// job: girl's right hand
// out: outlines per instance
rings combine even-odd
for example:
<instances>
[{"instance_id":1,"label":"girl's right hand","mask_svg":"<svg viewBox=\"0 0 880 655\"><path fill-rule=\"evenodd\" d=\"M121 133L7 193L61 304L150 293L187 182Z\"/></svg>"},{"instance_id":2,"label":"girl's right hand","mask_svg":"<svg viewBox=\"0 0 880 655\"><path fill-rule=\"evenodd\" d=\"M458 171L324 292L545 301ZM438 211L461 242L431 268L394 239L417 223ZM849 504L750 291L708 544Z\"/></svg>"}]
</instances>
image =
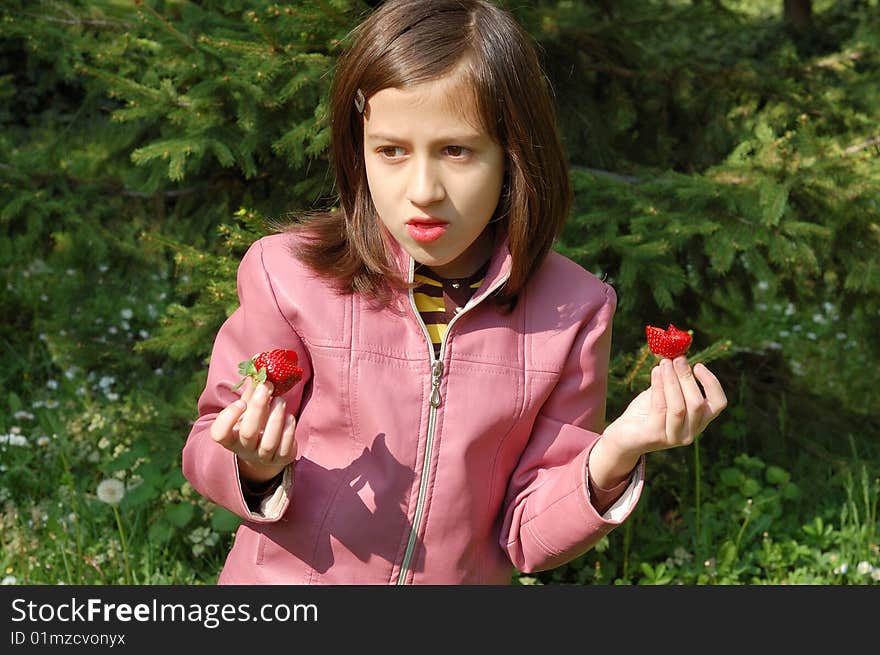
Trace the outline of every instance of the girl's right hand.
<instances>
[{"instance_id":1,"label":"girl's right hand","mask_svg":"<svg viewBox=\"0 0 880 655\"><path fill-rule=\"evenodd\" d=\"M295 420L292 414L285 416L286 402L279 396L270 401L273 385L267 381L254 388L252 380L248 379L241 398L230 404L218 414L210 428L210 435L212 439L237 455L240 475L248 480L257 483L271 479L294 461L296 454L296 443L294 438Z\"/></svg>"}]
</instances>

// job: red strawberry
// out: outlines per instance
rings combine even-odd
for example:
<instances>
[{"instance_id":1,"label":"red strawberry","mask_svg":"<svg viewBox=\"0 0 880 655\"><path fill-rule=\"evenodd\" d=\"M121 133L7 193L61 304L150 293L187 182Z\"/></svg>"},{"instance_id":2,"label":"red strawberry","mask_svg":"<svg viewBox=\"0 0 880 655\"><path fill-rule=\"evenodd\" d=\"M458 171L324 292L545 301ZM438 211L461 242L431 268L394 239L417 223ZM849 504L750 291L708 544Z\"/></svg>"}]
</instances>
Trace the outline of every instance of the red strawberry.
<instances>
[{"instance_id":1,"label":"red strawberry","mask_svg":"<svg viewBox=\"0 0 880 655\"><path fill-rule=\"evenodd\" d=\"M298 356L294 350L274 349L259 353L253 359L240 362L238 370L241 375L252 377L255 386L267 380L273 384L273 397L286 393L302 378L303 372L298 366ZM243 378L233 389L233 391L242 385L247 378Z\"/></svg>"},{"instance_id":2,"label":"red strawberry","mask_svg":"<svg viewBox=\"0 0 880 655\"><path fill-rule=\"evenodd\" d=\"M690 333L679 329L670 323L667 330L652 326L646 326L646 333L648 345L653 353L665 357L672 359L686 353L692 341L692 337Z\"/></svg>"}]
</instances>

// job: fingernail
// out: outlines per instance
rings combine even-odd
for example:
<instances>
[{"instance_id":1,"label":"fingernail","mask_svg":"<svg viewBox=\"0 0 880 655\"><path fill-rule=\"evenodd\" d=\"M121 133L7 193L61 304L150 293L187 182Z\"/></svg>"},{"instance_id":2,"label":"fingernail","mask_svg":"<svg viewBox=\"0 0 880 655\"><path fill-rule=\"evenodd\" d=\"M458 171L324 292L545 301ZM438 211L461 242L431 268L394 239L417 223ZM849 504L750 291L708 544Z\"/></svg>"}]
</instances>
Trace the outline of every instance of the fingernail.
<instances>
[{"instance_id":1,"label":"fingernail","mask_svg":"<svg viewBox=\"0 0 880 655\"><path fill-rule=\"evenodd\" d=\"M260 384L255 391L255 395L258 400L262 401L268 398L269 394L268 389L265 384Z\"/></svg>"},{"instance_id":2,"label":"fingernail","mask_svg":"<svg viewBox=\"0 0 880 655\"><path fill-rule=\"evenodd\" d=\"M242 399L240 398L238 399L232 403L232 407L233 406L239 409L245 409L246 407L246 402Z\"/></svg>"}]
</instances>

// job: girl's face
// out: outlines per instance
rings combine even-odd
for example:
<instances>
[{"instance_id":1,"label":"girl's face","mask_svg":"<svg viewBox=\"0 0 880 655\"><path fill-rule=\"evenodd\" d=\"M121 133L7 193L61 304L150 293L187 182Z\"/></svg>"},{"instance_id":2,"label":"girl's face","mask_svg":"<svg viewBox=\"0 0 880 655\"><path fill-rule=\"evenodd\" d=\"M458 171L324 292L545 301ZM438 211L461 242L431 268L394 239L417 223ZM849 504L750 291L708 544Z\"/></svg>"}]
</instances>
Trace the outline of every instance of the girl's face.
<instances>
[{"instance_id":1,"label":"girl's face","mask_svg":"<svg viewBox=\"0 0 880 655\"><path fill-rule=\"evenodd\" d=\"M476 112L473 97L461 79L453 75L406 89L386 88L371 96L364 110L364 152L366 172L372 201L381 221L391 234L415 260L430 267L442 277L468 277L491 255L492 235L486 228L498 204L505 171L505 155L502 147L491 139L467 111Z\"/></svg>"}]
</instances>

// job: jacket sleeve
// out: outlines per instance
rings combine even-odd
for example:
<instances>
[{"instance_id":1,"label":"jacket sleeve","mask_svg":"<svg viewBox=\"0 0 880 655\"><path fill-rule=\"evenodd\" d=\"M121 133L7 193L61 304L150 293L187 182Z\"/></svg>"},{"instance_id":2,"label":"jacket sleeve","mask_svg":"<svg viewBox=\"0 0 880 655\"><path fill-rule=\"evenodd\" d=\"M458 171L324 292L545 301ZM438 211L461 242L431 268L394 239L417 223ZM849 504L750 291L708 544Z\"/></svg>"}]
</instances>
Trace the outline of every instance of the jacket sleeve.
<instances>
[{"instance_id":1,"label":"jacket sleeve","mask_svg":"<svg viewBox=\"0 0 880 655\"><path fill-rule=\"evenodd\" d=\"M639 462L625 491L603 515L599 515L590 498L587 464L590 452L604 428L612 320L616 306L616 295L612 287L605 285L605 299L596 302L592 313L583 320L564 363L558 383L539 411L528 442L510 479L505 499L501 539L501 545L516 568L523 572L533 572L557 567L581 555L628 517L640 496L644 475L644 456Z\"/></svg>"},{"instance_id":2,"label":"jacket sleeve","mask_svg":"<svg viewBox=\"0 0 880 655\"><path fill-rule=\"evenodd\" d=\"M284 315L278 305L270 276L265 267L262 241L256 241L247 251L239 265L237 279L239 306L222 325L216 336L211 354L206 385L198 400L198 417L191 430L182 452L182 468L184 476L200 494L244 519L255 522L270 522L279 520L287 510L293 483L291 466L285 469L281 484L263 500L255 511L249 510L240 481L236 455L213 440L209 433L212 422L220 411L239 397L240 392L230 390L239 382L238 364L267 349L284 348L296 351L303 374L302 380L285 394L286 412L298 415L304 387L311 376L311 368L306 349L288 317Z\"/></svg>"}]
</instances>

